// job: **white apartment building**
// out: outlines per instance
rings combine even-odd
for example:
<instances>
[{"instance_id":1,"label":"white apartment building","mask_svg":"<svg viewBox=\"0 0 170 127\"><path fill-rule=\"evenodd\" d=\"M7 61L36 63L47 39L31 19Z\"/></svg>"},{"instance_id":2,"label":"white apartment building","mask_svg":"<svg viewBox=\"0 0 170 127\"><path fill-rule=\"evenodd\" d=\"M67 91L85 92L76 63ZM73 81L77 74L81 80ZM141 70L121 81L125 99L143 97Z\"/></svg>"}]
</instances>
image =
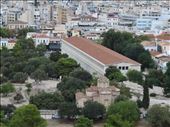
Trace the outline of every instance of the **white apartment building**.
<instances>
[{"instance_id":1,"label":"white apartment building","mask_svg":"<svg viewBox=\"0 0 170 127\"><path fill-rule=\"evenodd\" d=\"M136 28L139 30L150 30L152 25L152 20L151 19L147 19L139 18L141 19L137 19L136 22Z\"/></svg>"},{"instance_id":2,"label":"white apartment building","mask_svg":"<svg viewBox=\"0 0 170 127\"><path fill-rule=\"evenodd\" d=\"M63 39L61 42L61 52L64 53L68 54L69 56L70 57L76 60L80 65L83 68L92 74L95 73L99 76L105 74L105 70L110 66L116 66L121 72L125 74L128 70L136 70L140 71L141 69L141 64L122 55L103 46L84 38L80 37L71 37L69 38Z\"/></svg>"}]
</instances>

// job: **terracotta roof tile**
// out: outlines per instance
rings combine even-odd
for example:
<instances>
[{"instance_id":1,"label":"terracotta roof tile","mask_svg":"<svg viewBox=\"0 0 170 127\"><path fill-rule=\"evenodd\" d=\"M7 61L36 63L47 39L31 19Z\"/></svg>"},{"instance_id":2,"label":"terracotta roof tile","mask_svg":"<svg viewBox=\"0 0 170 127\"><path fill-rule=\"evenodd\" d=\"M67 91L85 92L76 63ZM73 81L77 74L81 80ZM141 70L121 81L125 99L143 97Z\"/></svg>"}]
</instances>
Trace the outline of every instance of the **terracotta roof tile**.
<instances>
[{"instance_id":1,"label":"terracotta roof tile","mask_svg":"<svg viewBox=\"0 0 170 127\"><path fill-rule=\"evenodd\" d=\"M132 60L129 58L118 53L103 46L85 38L79 37L75 37L77 36L73 37L72 37L64 39L65 41L65 42L69 43L74 46L76 47L87 54L91 56L99 61L104 64L110 65L111 64L128 63L138 65L139 65L141 64L137 62L133 60Z\"/></svg>"}]
</instances>

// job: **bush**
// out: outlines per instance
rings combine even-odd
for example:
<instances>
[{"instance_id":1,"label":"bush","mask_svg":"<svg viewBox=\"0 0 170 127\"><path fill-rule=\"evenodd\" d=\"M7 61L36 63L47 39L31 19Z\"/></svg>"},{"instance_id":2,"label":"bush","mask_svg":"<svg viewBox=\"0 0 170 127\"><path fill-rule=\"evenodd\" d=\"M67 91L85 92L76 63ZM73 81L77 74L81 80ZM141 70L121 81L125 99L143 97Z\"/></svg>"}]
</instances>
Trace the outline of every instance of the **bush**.
<instances>
[{"instance_id":1,"label":"bush","mask_svg":"<svg viewBox=\"0 0 170 127\"><path fill-rule=\"evenodd\" d=\"M98 119L103 118L106 112L106 110L104 106L105 105L99 104L101 103L91 101L87 101L85 104L84 108L83 109L83 115L88 118L91 119L95 120Z\"/></svg>"},{"instance_id":2,"label":"bush","mask_svg":"<svg viewBox=\"0 0 170 127\"><path fill-rule=\"evenodd\" d=\"M93 121L85 117L81 117L77 119L75 123L74 127L92 127Z\"/></svg>"},{"instance_id":3,"label":"bush","mask_svg":"<svg viewBox=\"0 0 170 127\"><path fill-rule=\"evenodd\" d=\"M13 78L12 82L19 83L25 83L25 80L27 80L28 76L26 73L21 72L17 72L13 77Z\"/></svg>"},{"instance_id":4,"label":"bush","mask_svg":"<svg viewBox=\"0 0 170 127\"><path fill-rule=\"evenodd\" d=\"M164 107L160 105L154 105L148 110L148 114L147 119L151 125L153 125L155 127L170 127L170 108L167 106Z\"/></svg>"}]
</instances>

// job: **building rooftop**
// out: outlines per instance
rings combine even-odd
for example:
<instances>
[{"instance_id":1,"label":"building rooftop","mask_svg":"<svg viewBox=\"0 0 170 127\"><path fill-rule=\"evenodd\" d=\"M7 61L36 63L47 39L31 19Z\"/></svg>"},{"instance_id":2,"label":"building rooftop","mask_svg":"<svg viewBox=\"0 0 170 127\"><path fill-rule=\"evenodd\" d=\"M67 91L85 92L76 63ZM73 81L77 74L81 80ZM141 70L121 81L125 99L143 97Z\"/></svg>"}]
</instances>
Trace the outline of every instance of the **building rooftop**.
<instances>
[{"instance_id":1,"label":"building rooftop","mask_svg":"<svg viewBox=\"0 0 170 127\"><path fill-rule=\"evenodd\" d=\"M144 41L140 43L145 47L146 46L156 46L156 43L154 42L148 41Z\"/></svg>"},{"instance_id":2,"label":"building rooftop","mask_svg":"<svg viewBox=\"0 0 170 127\"><path fill-rule=\"evenodd\" d=\"M65 38L64 40L69 43L76 47L87 54L91 56L99 61L104 64L110 65L122 63L127 63L132 64L139 65L141 64L131 59L116 52L105 47L90 40L80 37L71 37L69 38Z\"/></svg>"}]
</instances>

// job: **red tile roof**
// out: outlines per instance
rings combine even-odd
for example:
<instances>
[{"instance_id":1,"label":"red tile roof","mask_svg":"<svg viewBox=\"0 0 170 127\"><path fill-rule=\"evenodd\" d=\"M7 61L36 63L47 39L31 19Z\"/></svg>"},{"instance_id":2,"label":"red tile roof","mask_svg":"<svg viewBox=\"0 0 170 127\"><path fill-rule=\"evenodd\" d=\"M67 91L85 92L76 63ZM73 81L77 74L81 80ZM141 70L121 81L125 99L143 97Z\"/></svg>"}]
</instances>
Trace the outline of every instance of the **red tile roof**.
<instances>
[{"instance_id":1,"label":"red tile roof","mask_svg":"<svg viewBox=\"0 0 170 127\"><path fill-rule=\"evenodd\" d=\"M67 42L81 50L87 54L91 56L101 62L101 63L110 65L111 64L128 63L138 65L139 65L141 64L137 62L128 58L128 57L122 55L116 52L105 47L90 40L80 37L71 37L69 38L63 39Z\"/></svg>"}]
</instances>

